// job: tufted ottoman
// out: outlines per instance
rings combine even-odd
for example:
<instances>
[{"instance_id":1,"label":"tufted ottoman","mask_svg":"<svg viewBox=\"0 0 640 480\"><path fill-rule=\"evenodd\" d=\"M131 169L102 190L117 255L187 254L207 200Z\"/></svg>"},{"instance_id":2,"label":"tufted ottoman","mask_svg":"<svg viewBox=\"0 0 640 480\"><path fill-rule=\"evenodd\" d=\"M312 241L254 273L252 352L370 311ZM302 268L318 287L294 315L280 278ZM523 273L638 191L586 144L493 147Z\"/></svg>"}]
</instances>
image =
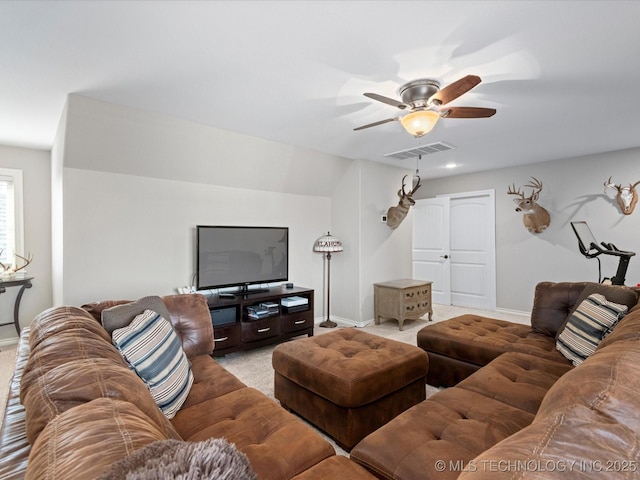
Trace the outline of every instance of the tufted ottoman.
<instances>
[{"instance_id":1,"label":"tufted ottoman","mask_svg":"<svg viewBox=\"0 0 640 480\"><path fill-rule=\"evenodd\" d=\"M453 386L496 358L506 352L515 352L526 353L537 357L566 363L566 359L555 349L555 337L534 331L531 326L471 314L467 314L421 328L417 335L417 345L428 353L430 367L427 378L428 383L435 386Z\"/></svg>"},{"instance_id":2,"label":"tufted ottoman","mask_svg":"<svg viewBox=\"0 0 640 480\"><path fill-rule=\"evenodd\" d=\"M272 361L275 372L275 396L284 407L295 412L333 437L342 448L349 450L360 440L410 407L426 398L425 379L428 366L427 354L418 347L370 334L354 328L346 328L281 344L274 349Z\"/></svg>"}]
</instances>

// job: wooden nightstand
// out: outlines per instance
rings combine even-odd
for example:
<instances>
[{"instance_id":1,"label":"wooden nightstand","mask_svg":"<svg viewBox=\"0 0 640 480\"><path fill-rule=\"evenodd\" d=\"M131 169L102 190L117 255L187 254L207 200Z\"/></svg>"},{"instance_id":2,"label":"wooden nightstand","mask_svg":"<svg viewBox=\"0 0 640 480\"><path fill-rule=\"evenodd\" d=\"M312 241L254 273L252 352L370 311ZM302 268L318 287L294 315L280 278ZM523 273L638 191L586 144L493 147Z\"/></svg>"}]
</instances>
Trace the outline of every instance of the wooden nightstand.
<instances>
[{"instance_id":1,"label":"wooden nightstand","mask_svg":"<svg viewBox=\"0 0 640 480\"><path fill-rule=\"evenodd\" d=\"M401 279L392 281L374 284L374 306L375 324L379 325L381 317L397 319L399 323L399 327L402 332L403 324L405 319L417 319L428 313L431 322L433 313L431 296L432 286L433 282L409 279Z\"/></svg>"}]
</instances>

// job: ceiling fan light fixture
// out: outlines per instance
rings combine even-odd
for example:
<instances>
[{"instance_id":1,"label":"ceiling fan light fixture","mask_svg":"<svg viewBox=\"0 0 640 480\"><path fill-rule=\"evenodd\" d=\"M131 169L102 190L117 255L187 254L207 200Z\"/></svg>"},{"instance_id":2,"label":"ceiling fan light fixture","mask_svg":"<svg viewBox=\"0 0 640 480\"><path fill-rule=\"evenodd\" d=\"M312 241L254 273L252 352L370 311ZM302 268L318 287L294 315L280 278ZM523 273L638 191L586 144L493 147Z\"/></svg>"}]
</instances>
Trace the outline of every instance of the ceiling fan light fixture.
<instances>
[{"instance_id":1,"label":"ceiling fan light fixture","mask_svg":"<svg viewBox=\"0 0 640 480\"><path fill-rule=\"evenodd\" d=\"M407 132L417 138L423 136L431 131L436 124L440 116L437 112L430 110L421 110L412 112L404 116L399 120Z\"/></svg>"}]
</instances>

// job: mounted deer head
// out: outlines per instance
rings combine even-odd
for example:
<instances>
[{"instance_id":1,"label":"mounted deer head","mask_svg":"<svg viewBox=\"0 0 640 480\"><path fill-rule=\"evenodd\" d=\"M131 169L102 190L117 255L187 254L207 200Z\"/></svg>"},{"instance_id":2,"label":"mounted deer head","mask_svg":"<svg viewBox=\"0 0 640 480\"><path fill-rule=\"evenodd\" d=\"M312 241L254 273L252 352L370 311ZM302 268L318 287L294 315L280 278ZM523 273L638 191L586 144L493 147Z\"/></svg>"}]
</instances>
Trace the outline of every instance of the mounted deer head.
<instances>
[{"instance_id":1,"label":"mounted deer head","mask_svg":"<svg viewBox=\"0 0 640 480\"><path fill-rule=\"evenodd\" d=\"M4 274L5 275L9 275L14 274L19 271L25 269L32 261L33 257L30 253L26 258L18 254L14 254L16 258L15 265L6 265L0 261L0 269L1 267L0 275ZM18 260L25 262L22 266L18 267ZM0 255L2 254L4 250L0 250Z\"/></svg>"},{"instance_id":2,"label":"mounted deer head","mask_svg":"<svg viewBox=\"0 0 640 480\"><path fill-rule=\"evenodd\" d=\"M640 182L640 180L632 185L630 184L624 187L619 184L615 184L611 183L611 176L608 181L604 182L605 191L604 192L609 198L616 199L621 210L624 215L630 215L633 211L638 201L638 196L635 188Z\"/></svg>"},{"instance_id":3,"label":"mounted deer head","mask_svg":"<svg viewBox=\"0 0 640 480\"><path fill-rule=\"evenodd\" d=\"M409 193L405 192L405 180L407 176L405 175L402 180L402 187L397 193L399 197L399 201L397 206L390 207L387 212L387 225L392 229L396 229L406 216L411 206L415 204L415 200L412 199L412 196L421 185L419 175L417 183Z\"/></svg>"},{"instance_id":4,"label":"mounted deer head","mask_svg":"<svg viewBox=\"0 0 640 480\"><path fill-rule=\"evenodd\" d=\"M532 176L532 181L524 186L534 190L529 197L525 197L519 188L515 191L515 184L510 186L507 193L510 195L516 195L519 197L513 199L517 206L515 210L523 213L523 222L525 226L530 233L540 233L546 229L550 223L550 215L547 210L537 203L538 198L543 186L541 182Z\"/></svg>"}]
</instances>

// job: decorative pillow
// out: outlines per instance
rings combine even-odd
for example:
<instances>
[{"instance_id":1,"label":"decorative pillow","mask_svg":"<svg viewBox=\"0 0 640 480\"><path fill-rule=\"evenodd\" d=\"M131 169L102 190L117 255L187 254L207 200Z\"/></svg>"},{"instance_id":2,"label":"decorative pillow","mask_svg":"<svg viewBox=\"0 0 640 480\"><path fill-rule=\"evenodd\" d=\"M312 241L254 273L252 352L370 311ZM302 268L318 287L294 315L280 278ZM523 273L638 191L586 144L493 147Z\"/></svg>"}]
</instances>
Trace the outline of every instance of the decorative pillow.
<instances>
[{"instance_id":1,"label":"decorative pillow","mask_svg":"<svg viewBox=\"0 0 640 480\"><path fill-rule=\"evenodd\" d=\"M199 442L190 442L174 440L157 441L137 450L128 457L113 464L109 470L100 476L98 480L257 480L257 476L253 471L245 454L237 450L234 445L221 438L215 438Z\"/></svg>"},{"instance_id":2,"label":"decorative pillow","mask_svg":"<svg viewBox=\"0 0 640 480\"><path fill-rule=\"evenodd\" d=\"M565 327L567 321L583 301L592 294L602 294L608 301L627 306L629 310L637 304L638 300L638 292L629 287L596 283L588 283L581 292L572 308L564 321L560 326L555 336L556 340Z\"/></svg>"},{"instance_id":3,"label":"decorative pillow","mask_svg":"<svg viewBox=\"0 0 640 480\"><path fill-rule=\"evenodd\" d=\"M101 314L101 323L105 330L111 334L115 330L129 325L136 316L141 314L146 310L152 310L158 313L166 320L170 320L170 315L162 299L158 296L149 296L140 299L134 302L119 305L103 310Z\"/></svg>"},{"instance_id":4,"label":"decorative pillow","mask_svg":"<svg viewBox=\"0 0 640 480\"><path fill-rule=\"evenodd\" d=\"M581 363L594 352L598 345L607 334L611 332L620 319L628 312L628 306L610 302L602 294L591 294L577 306L574 312L570 315L564 328L560 333L556 342L556 348L576 366Z\"/></svg>"},{"instance_id":5,"label":"decorative pillow","mask_svg":"<svg viewBox=\"0 0 640 480\"><path fill-rule=\"evenodd\" d=\"M146 310L141 314L136 316L130 324L123 328L114 330L112 335L113 343L130 366L147 385L156 403L168 419L173 418L184 402L193 383L193 377L188 360L182 348L181 343L169 322L153 310Z\"/></svg>"}]
</instances>

